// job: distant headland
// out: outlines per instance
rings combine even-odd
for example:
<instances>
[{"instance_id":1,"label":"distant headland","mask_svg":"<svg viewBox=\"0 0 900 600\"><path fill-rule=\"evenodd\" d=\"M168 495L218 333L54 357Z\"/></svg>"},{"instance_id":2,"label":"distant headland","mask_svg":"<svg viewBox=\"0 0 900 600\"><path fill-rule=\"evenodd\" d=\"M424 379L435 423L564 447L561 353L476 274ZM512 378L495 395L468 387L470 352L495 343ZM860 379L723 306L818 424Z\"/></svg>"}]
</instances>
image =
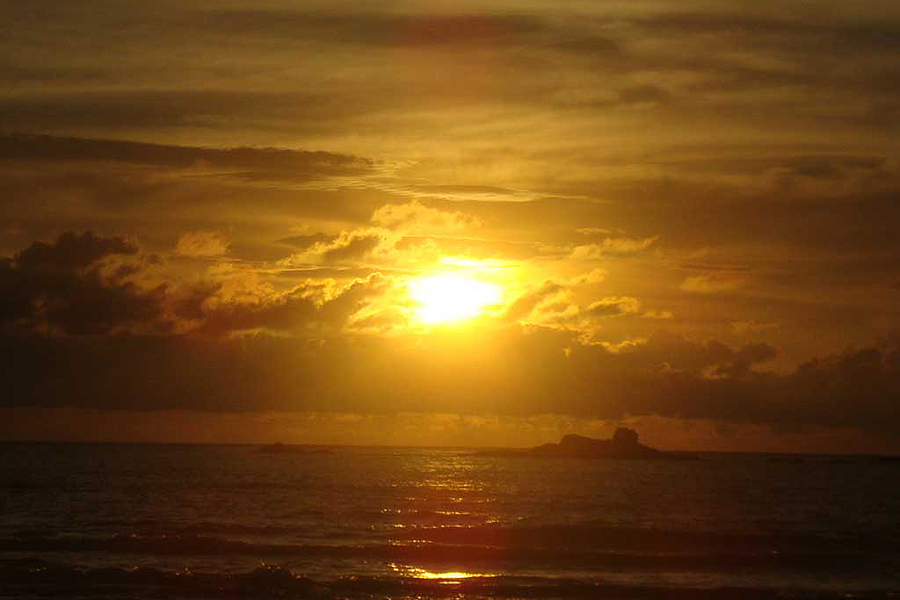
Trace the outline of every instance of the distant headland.
<instances>
[{"instance_id":1,"label":"distant headland","mask_svg":"<svg viewBox=\"0 0 900 600\"><path fill-rule=\"evenodd\" d=\"M550 443L530 448L502 449L488 449L476 453L483 456L529 458L580 458L613 459L678 459L697 458L692 455L679 452L666 452L646 446L638 442L638 433L628 428L618 428L611 439L596 439L573 434L566 435L557 443Z\"/></svg>"}]
</instances>

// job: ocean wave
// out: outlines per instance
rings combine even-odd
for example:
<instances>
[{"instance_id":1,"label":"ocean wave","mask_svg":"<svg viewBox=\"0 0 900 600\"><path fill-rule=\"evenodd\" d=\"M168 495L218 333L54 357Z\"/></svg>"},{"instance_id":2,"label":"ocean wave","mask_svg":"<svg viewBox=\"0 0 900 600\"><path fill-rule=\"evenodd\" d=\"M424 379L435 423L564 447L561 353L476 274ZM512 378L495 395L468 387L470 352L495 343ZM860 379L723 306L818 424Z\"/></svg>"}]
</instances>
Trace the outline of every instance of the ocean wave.
<instances>
[{"instance_id":1,"label":"ocean wave","mask_svg":"<svg viewBox=\"0 0 900 600\"><path fill-rule=\"evenodd\" d=\"M900 544L900 531L889 528L875 535L788 531L740 532L629 527L597 522L562 524L541 524L489 522L487 517L455 512L383 509L377 513L385 517L397 516L397 520L383 519L379 526L361 527L357 521L326 520L327 527L316 521L300 522L243 523L230 521L168 522L156 520L127 520L103 519L87 522L70 531L60 531L48 526L7 531L6 535L18 542L35 541L74 540L65 534L104 536L125 543L158 540L221 540L225 543L261 543L265 546L284 544L353 539L368 543L461 545L493 548L570 549L667 554L694 552L784 553L838 548L842 552L892 553ZM446 518L448 522L423 521L411 517ZM460 517L474 520L470 523L455 521Z\"/></svg>"},{"instance_id":2,"label":"ocean wave","mask_svg":"<svg viewBox=\"0 0 900 600\"><path fill-rule=\"evenodd\" d=\"M730 571L736 569L826 569L839 565L842 569L869 566L876 560L897 562L897 554L876 555L836 546L828 550L769 551L713 548L684 548L677 553L660 552L630 548L613 550L587 547L580 542L569 545L547 545L450 543L418 539L380 543L349 544L345 543L317 544L258 543L203 535L156 535L119 534L111 537L62 536L50 538L28 536L0 539L0 551L17 554L62 553L74 554L107 553L119 555L284 557L360 559L417 563L452 563L458 565L541 565L554 567L619 568L642 570Z\"/></svg>"},{"instance_id":3,"label":"ocean wave","mask_svg":"<svg viewBox=\"0 0 900 600\"><path fill-rule=\"evenodd\" d=\"M349 577L318 581L277 566L262 564L253 570L237 573L198 573L187 571L167 571L150 568L123 569L119 568L86 569L36 560L10 560L0 562L0 597L31 598L111 597L120 598L261 598L284 597L325 598L449 598L593 598L602 597L680 600L737 600L765 598L813 598L828 600L847 597L847 592L813 590L752 588L748 587L680 588L613 584L600 581L566 578L499 576L464 576L450 573L445 577L420 578L400 576L390 577ZM857 590L851 594L856 599L885 600L896 597L891 591Z\"/></svg>"},{"instance_id":4,"label":"ocean wave","mask_svg":"<svg viewBox=\"0 0 900 600\"><path fill-rule=\"evenodd\" d=\"M899 540L890 532L883 532L882 537L795 532L724 532L677 530L612 526L602 523L588 522L572 524L523 525L483 524L478 525L414 526L395 532L392 536L399 540L497 547L523 547L565 549L598 549L633 552L647 552L671 554L700 551L709 552L773 553L814 550L839 546L842 551L854 550L862 552L893 551Z\"/></svg>"}]
</instances>

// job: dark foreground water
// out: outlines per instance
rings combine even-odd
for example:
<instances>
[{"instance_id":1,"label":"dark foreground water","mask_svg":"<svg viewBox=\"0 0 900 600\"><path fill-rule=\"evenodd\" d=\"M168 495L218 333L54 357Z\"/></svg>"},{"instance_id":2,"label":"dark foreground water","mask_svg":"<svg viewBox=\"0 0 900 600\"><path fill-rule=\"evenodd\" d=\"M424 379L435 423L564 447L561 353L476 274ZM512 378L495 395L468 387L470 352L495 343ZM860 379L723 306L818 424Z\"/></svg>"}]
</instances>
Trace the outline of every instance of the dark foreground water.
<instances>
[{"instance_id":1,"label":"dark foreground water","mask_svg":"<svg viewBox=\"0 0 900 600\"><path fill-rule=\"evenodd\" d=\"M900 597L900 462L874 458L784 457L761 455L704 455L689 461L633 461L480 457L461 449L333 448L329 454L265 453L252 446L104 445L0 444L0 597L130 598L455 597L554 598L615 598Z\"/></svg>"}]
</instances>

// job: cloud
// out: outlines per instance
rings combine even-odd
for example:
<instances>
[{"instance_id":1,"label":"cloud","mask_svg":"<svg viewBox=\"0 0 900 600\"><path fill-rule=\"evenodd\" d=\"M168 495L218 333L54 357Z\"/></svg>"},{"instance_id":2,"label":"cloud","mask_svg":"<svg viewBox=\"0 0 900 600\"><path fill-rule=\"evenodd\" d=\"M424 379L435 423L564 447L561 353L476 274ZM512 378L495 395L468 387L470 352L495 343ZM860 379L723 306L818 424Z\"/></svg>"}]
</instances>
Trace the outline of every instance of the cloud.
<instances>
[{"instance_id":1,"label":"cloud","mask_svg":"<svg viewBox=\"0 0 900 600\"><path fill-rule=\"evenodd\" d=\"M658 319L660 320L673 319L674 315L671 311L667 310L661 310L656 309L652 310L648 310L643 312L641 316L647 319Z\"/></svg>"},{"instance_id":2,"label":"cloud","mask_svg":"<svg viewBox=\"0 0 900 600\"><path fill-rule=\"evenodd\" d=\"M614 232L609 229L600 227L581 227L574 230L579 234L592 237L597 236L608 236Z\"/></svg>"},{"instance_id":3,"label":"cloud","mask_svg":"<svg viewBox=\"0 0 900 600\"><path fill-rule=\"evenodd\" d=\"M50 406L117 407L128 397L127 408L142 410L166 408L233 410L343 410L367 414L398 410L452 411L474 414L565 414L585 418L618 419L633 415L757 425L786 429L809 427L849 427L878 432L893 431L891 415L900 390L900 337L888 338L875 346L813 359L782 375L760 369L777 354L767 342L733 347L716 340L698 341L665 332L617 346L586 340L577 331L514 324L533 315L567 314L569 288L550 279L512 303L505 314L506 326L483 324L483 329L383 336L363 332L393 329L404 316L381 301L392 282L378 274L348 282L310 281L281 292L255 283L240 294L229 292L223 280L202 280L193 285L142 287L130 280L141 268L125 261L140 259L140 249L127 238L68 232L51 243L37 242L0 263L1 365L8 388L4 406ZM635 297L612 295L589 304L580 315L601 319L650 314Z\"/></svg>"},{"instance_id":4,"label":"cloud","mask_svg":"<svg viewBox=\"0 0 900 600\"><path fill-rule=\"evenodd\" d=\"M637 239L620 237L616 238L605 238L602 243L594 244L578 245L572 251L569 257L575 260L596 260L612 256L627 256L637 254L646 250L658 241L659 237L656 236L642 239Z\"/></svg>"},{"instance_id":5,"label":"cloud","mask_svg":"<svg viewBox=\"0 0 900 600\"><path fill-rule=\"evenodd\" d=\"M340 330L351 317L368 304L371 299L380 295L386 290L386 280L376 272L364 279L358 279L343 287L309 282L283 292L266 291L255 297L230 300L217 297L215 288L206 289L207 296L197 303L198 297L193 297L193 306L198 306L194 313L198 324L191 332L203 335L222 336L237 332L264 330L281 334L297 335L308 329L330 328Z\"/></svg>"},{"instance_id":6,"label":"cloud","mask_svg":"<svg viewBox=\"0 0 900 600\"><path fill-rule=\"evenodd\" d=\"M669 310L645 309L642 301L630 296L607 296L591 302L585 307L573 301L576 286L603 281L606 274L605 269L596 269L588 273L568 280L547 280L540 286L527 290L514 299L507 307L502 316L502 321L510 323L538 323L545 326L560 327L577 331L591 331L599 322L612 317L637 316L647 319L672 319L673 315Z\"/></svg>"},{"instance_id":7,"label":"cloud","mask_svg":"<svg viewBox=\"0 0 900 600\"><path fill-rule=\"evenodd\" d=\"M897 138L899 79L889 72L900 55L898 17L882 2L857 4L846 14L787 13L777 5L709 5L696 1L648 6L617 4L471 6L452 16L416 0L402 12L362 5L223 7L103 2L103 10L80 10L60 2L11 6L0 14L0 129L51 135L0 134L0 241L1 329L10 335L62 337L122 336L120 351L147 361L123 365L134 379L181 370L154 360L156 351L196 360L199 376L230 405L253 405L245 391L216 388L243 364L265 402L307 402L292 390L307 389L369 410L391 395L385 383L370 398L362 382L403 363L420 376L399 379L428 406L481 405L495 410L638 411L711 415L770 423L806 422L816 418L800 387L789 389L784 373L816 351L824 357L813 372L836 378L845 344L865 348L876 333L900 325L896 303L900 173L890 140ZM455 344L456 363L435 339L405 338L402 298L391 296L392 278L413 277L443 256L522 260L500 337ZM721 335L763 339L782 350L774 376L703 340ZM436 373L373 332L403 339L447 372L469 374L471 381L443 381L453 392L441 400ZM227 240L185 240L183 250L208 254L203 261L176 260L171 250L179 235L227 231ZM266 357L285 351L284 364L263 365L240 353L234 333ZM689 334L693 345L663 344L652 332L661 324ZM66 340L99 360L115 341ZM475 345L497 352L479 355L507 378L466 363ZM58 365L55 342L34 342L36 360ZM60 231L99 230L92 240L56 240ZM347 388L329 389L304 360ZM383 273L388 291L364 282L374 269ZM492 383L509 407L479 392ZM149 265L149 251L173 258L170 263ZM524 322L529 335L509 333ZM228 267L219 251L228 241ZM752 284L753 295L732 293Z\"/></svg>"},{"instance_id":8,"label":"cloud","mask_svg":"<svg viewBox=\"0 0 900 600\"><path fill-rule=\"evenodd\" d=\"M643 303L636 298L628 296L610 296L592 302L586 307L572 306L568 313L561 316L564 323L571 325L578 325L584 328L590 328L592 324L609 318L629 316L633 317L638 316L645 319L663 320L672 319L674 315L669 310L645 309Z\"/></svg>"},{"instance_id":9,"label":"cloud","mask_svg":"<svg viewBox=\"0 0 900 600\"><path fill-rule=\"evenodd\" d=\"M333 42L338 39L355 46L420 47L466 47L515 43L520 38L528 39L532 34L539 33L546 27L540 19L525 15L453 14L382 14L367 12L353 14L312 11L272 9L248 9L244 10L209 10L193 15L197 22L232 36L239 36L251 39L268 38L289 41L301 38L318 42ZM190 23L191 15L185 20Z\"/></svg>"},{"instance_id":10,"label":"cloud","mask_svg":"<svg viewBox=\"0 0 900 600\"><path fill-rule=\"evenodd\" d=\"M642 307L641 302L635 298L626 296L622 297L608 297L591 303L583 312L584 315L589 317L600 318L612 317L639 313Z\"/></svg>"},{"instance_id":11,"label":"cloud","mask_svg":"<svg viewBox=\"0 0 900 600\"><path fill-rule=\"evenodd\" d=\"M744 279L740 278L720 276L716 275L699 275L685 278L683 282L678 286L680 290L687 292L702 294L710 294L734 291L740 288L745 284Z\"/></svg>"},{"instance_id":12,"label":"cloud","mask_svg":"<svg viewBox=\"0 0 900 600\"><path fill-rule=\"evenodd\" d=\"M780 326L778 323L770 322L744 321L735 321L730 323L732 331L737 334L756 333L776 329Z\"/></svg>"},{"instance_id":13,"label":"cloud","mask_svg":"<svg viewBox=\"0 0 900 600\"><path fill-rule=\"evenodd\" d=\"M337 238L330 242L316 244L308 252L313 255L319 255L325 263L338 262L343 262L360 260L388 242L390 238L384 231L375 229L370 230L344 231Z\"/></svg>"},{"instance_id":14,"label":"cloud","mask_svg":"<svg viewBox=\"0 0 900 600\"><path fill-rule=\"evenodd\" d=\"M310 238L311 243L302 252L296 253L280 262L284 267L303 265L330 264L353 264L376 258L380 255L386 255L392 252L400 238L388 230L380 228L360 228L351 230L344 230L334 236L324 236L321 241L314 241Z\"/></svg>"},{"instance_id":15,"label":"cloud","mask_svg":"<svg viewBox=\"0 0 900 600\"><path fill-rule=\"evenodd\" d=\"M184 233L179 239L175 248L175 253L180 255L197 258L222 256L227 253L229 244L219 232L200 231Z\"/></svg>"},{"instance_id":16,"label":"cloud","mask_svg":"<svg viewBox=\"0 0 900 600\"><path fill-rule=\"evenodd\" d=\"M82 270L111 255L135 255L138 249L135 243L121 236L103 237L89 231L81 234L73 232L64 232L52 243L37 241L14 256L13 261L16 268L23 271L42 272L65 272Z\"/></svg>"},{"instance_id":17,"label":"cloud","mask_svg":"<svg viewBox=\"0 0 900 600\"><path fill-rule=\"evenodd\" d=\"M513 301L507 308L503 316L506 321L515 322L527 319L540 305L559 297L565 297L569 291L567 287L551 280L547 280L539 287L523 294Z\"/></svg>"},{"instance_id":18,"label":"cloud","mask_svg":"<svg viewBox=\"0 0 900 600\"><path fill-rule=\"evenodd\" d=\"M209 410L330 410L366 414L385 414L405 411L448 412L476 415L569 415L580 418L614 419L648 416L796 429L807 427L846 427L897 434L896 401L900 387L900 352L895 341L812 360L783 375L759 370L776 352L767 343L732 347L714 340L699 341L663 333L614 349L580 340L573 332L516 326L482 332L437 332L418 336L282 337L261 334L203 342L190 336L80 336L58 339L36 336L0 337L0 370L8 389L1 402L5 406L51 406L116 407L140 410L182 408ZM54 356L67 368L51 377L49 356ZM349 299L375 282L359 282L357 288L343 292ZM285 306L297 300L293 295L284 299Z\"/></svg>"},{"instance_id":19,"label":"cloud","mask_svg":"<svg viewBox=\"0 0 900 600\"><path fill-rule=\"evenodd\" d=\"M402 204L390 204L379 207L372 214L370 221L374 225L342 230L339 234L329 235L322 233L285 238L280 241L304 249L281 262L286 265L315 264L347 264L373 261L381 263L386 267L406 267L411 260L414 264L417 258L427 262L435 260L443 253L450 253L461 248L467 250L474 246L493 247L490 242L473 243L466 239L455 240L453 236L480 226L481 222L478 218L456 211L447 211L429 207L417 201L412 201Z\"/></svg>"},{"instance_id":20,"label":"cloud","mask_svg":"<svg viewBox=\"0 0 900 600\"><path fill-rule=\"evenodd\" d=\"M39 92L25 93L18 96L0 96L0 126L6 131L86 131L89 136L140 131L145 138L161 131L171 133L182 129L234 131L234 119L243 117L248 128L272 132L281 129L300 134L323 133L333 129L336 125L372 112L377 106L372 101L350 100L340 103L327 102L327 96L310 92L308 88L288 89L272 84L278 91L260 91L244 88L224 90L206 89L145 89L113 90L95 87L46 93ZM291 155L273 153L272 159L278 161ZM290 172L278 169L279 176L290 176ZM260 159L265 152L255 155Z\"/></svg>"},{"instance_id":21,"label":"cloud","mask_svg":"<svg viewBox=\"0 0 900 600\"><path fill-rule=\"evenodd\" d=\"M150 275L153 260L138 256L139 248L126 238L100 236L91 232L80 234L65 232L54 243L36 242L12 257L0 261L0 331L71 335L96 335L129 333L190 334L205 336L227 336L236 332L259 330L295 335L306 329L329 328L336 330L343 328L352 316L385 291L388 282L377 272L342 284L329 280L309 281L282 291L260 281L253 271L235 271L226 265L219 269L211 268L205 277L184 281L160 279L161 273ZM208 243L208 238L195 236L190 247L196 249L198 241ZM195 251L192 256L209 256Z\"/></svg>"},{"instance_id":22,"label":"cloud","mask_svg":"<svg viewBox=\"0 0 900 600\"><path fill-rule=\"evenodd\" d=\"M110 163L229 176L249 180L269 180L304 181L325 177L359 175L372 171L374 166L371 161L353 156L326 152L253 147L219 148L168 145L131 141L123 141L42 135L9 134L0 136L0 161L27 161L41 163Z\"/></svg>"},{"instance_id":23,"label":"cloud","mask_svg":"<svg viewBox=\"0 0 900 600\"><path fill-rule=\"evenodd\" d=\"M294 235L282 238L276 241L279 243L302 249L306 249L316 244L332 242L335 237L318 231L317 233L309 234Z\"/></svg>"},{"instance_id":24,"label":"cloud","mask_svg":"<svg viewBox=\"0 0 900 600\"><path fill-rule=\"evenodd\" d=\"M104 334L121 330L154 328L160 325L166 289L164 285L146 289L127 279L135 270L122 263L112 270L106 269L109 258L135 255L139 249L131 241L119 236L103 237L88 231L81 234L67 232L60 235L54 243L37 242L11 257L0 262L0 324L5 328L68 334Z\"/></svg>"},{"instance_id":25,"label":"cloud","mask_svg":"<svg viewBox=\"0 0 900 600\"><path fill-rule=\"evenodd\" d=\"M444 211L426 206L418 201L414 200L404 204L395 204L382 206L375 211L372 216L372 222L379 226L391 229L400 229L412 233L435 232L461 232L481 225L481 221L477 218L458 211Z\"/></svg>"},{"instance_id":26,"label":"cloud","mask_svg":"<svg viewBox=\"0 0 900 600\"><path fill-rule=\"evenodd\" d=\"M572 283L576 285L599 283L605 279L608 273L606 269L600 268L595 268L588 272L578 276L572 279Z\"/></svg>"},{"instance_id":27,"label":"cloud","mask_svg":"<svg viewBox=\"0 0 900 600\"><path fill-rule=\"evenodd\" d=\"M669 100L670 94L656 85L645 84L636 86L627 87L619 91L619 100L624 103L628 104L655 103L665 102Z\"/></svg>"}]
</instances>

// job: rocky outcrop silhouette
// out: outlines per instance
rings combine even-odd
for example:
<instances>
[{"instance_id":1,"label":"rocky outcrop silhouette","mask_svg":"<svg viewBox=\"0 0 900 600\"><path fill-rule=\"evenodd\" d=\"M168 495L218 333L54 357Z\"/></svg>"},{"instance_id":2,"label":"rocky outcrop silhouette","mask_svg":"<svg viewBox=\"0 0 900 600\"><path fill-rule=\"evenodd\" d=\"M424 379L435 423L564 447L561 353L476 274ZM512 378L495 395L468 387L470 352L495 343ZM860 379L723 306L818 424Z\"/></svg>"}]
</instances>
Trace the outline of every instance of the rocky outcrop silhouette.
<instances>
[{"instance_id":1,"label":"rocky outcrop silhouette","mask_svg":"<svg viewBox=\"0 0 900 600\"><path fill-rule=\"evenodd\" d=\"M611 439L603 440L572 434L564 436L559 443L550 443L531 448L521 449L497 449L481 451L478 455L530 458L586 458L609 459L672 459L689 458L687 454L663 452L639 443L637 431L626 428L618 428Z\"/></svg>"}]
</instances>

